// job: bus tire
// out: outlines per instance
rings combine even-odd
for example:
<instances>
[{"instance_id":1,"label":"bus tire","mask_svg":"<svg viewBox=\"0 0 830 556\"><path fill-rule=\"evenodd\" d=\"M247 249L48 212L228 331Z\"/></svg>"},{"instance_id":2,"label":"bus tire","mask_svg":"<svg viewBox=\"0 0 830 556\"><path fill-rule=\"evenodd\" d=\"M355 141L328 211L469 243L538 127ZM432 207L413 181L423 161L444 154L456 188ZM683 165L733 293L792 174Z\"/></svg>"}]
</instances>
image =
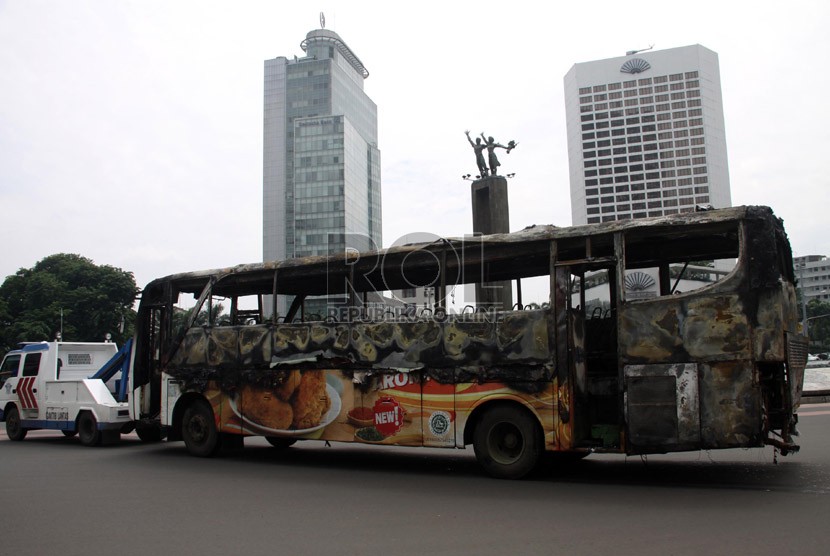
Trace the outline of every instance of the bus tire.
<instances>
[{"instance_id":1,"label":"bus tire","mask_svg":"<svg viewBox=\"0 0 830 556\"><path fill-rule=\"evenodd\" d=\"M76 428L78 432L80 441L82 445L91 447L100 445L102 438L101 431L98 430L97 421L92 413L88 411L84 411L79 415Z\"/></svg>"},{"instance_id":2,"label":"bus tire","mask_svg":"<svg viewBox=\"0 0 830 556\"><path fill-rule=\"evenodd\" d=\"M489 410L483 415L474 432L473 443L477 460L489 475L502 479L518 479L525 476L537 467L542 453L542 436L538 425L532 416L526 411L516 407L501 404Z\"/></svg>"},{"instance_id":3,"label":"bus tire","mask_svg":"<svg viewBox=\"0 0 830 556\"><path fill-rule=\"evenodd\" d=\"M206 401L200 399L192 402L185 410L182 421L182 436L188 451L191 455L199 457L211 457L217 454L221 448L220 437L216 427L213 412L210 406Z\"/></svg>"},{"instance_id":4,"label":"bus tire","mask_svg":"<svg viewBox=\"0 0 830 556\"><path fill-rule=\"evenodd\" d=\"M10 440L17 441L21 441L26 437L28 430L22 427L21 421L18 409L13 405L6 413L6 433Z\"/></svg>"},{"instance_id":5,"label":"bus tire","mask_svg":"<svg viewBox=\"0 0 830 556\"><path fill-rule=\"evenodd\" d=\"M265 437L268 443L273 447L279 450L284 450L294 445L298 441L294 438L278 437Z\"/></svg>"}]
</instances>

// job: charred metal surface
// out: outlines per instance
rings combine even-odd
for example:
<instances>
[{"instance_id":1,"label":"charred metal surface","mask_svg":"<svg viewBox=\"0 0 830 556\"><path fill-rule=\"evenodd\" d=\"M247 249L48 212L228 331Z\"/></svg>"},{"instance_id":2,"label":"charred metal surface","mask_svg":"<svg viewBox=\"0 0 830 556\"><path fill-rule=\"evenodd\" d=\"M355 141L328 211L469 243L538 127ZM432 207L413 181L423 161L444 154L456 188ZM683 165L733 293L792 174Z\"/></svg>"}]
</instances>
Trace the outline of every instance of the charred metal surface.
<instances>
[{"instance_id":1,"label":"charred metal surface","mask_svg":"<svg viewBox=\"0 0 830 556\"><path fill-rule=\"evenodd\" d=\"M320 323L217 327L194 327L189 330L165 371L176 377L203 380L209 377L236 373L234 383L244 376L257 378L255 374L238 374L250 370L265 371L304 367L342 368L346 370L400 371L426 369L431 376L444 382L455 382L457 372L468 382L502 381L509 382L549 381L552 375L549 349L546 310L516 312L501 316L494 322L462 320L336 324Z\"/></svg>"},{"instance_id":2,"label":"charred metal surface","mask_svg":"<svg viewBox=\"0 0 830 556\"><path fill-rule=\"evenodd\" d=\"M746 223L747 229L746 238L751 244L748 251L752 254L749 261L750 286L754 289L774 289L778 287L781 276L781 262L776 258L780 251L777 247L776 242L781 240L781 235L786 242L786 237L781 220L773 217L771 208L757 207L747 207L747 218ZM790 259L790 268L792 268L792 263Z\"/></svg>"},{"instance_id":3,"label":"charred metal surface","mask_svg":"<svg viewBox=\"0 0 830 556\"><path fill-rule=\"evenodd\" d=\"M625 363L655 363L674 362L681 363L714 357L722 359L748 359L751 354L751 335L742 304L737 295L691 297L675 296L633 305L624 305L620 310L619 344Z\"/></svg>"},{"instance_id":4,"label":"charred metal surface","mask_svg":"<svg viewBox=\"0 0 830 556\"><path fill-rule=\"evenodd\" d=\"M555 280L555 289L553 293L555 311L554 315L556 330L555 336L556 340L556 360L558 372L558 380L560 384L558 406L558 417L561 423L571 424L570 375L568 336L568 311L570 295L569 290L570 273L564 268L556 268L554 272Z\"/></svg>"},{"instance_id":5,"label":"charred metal surface","mask_svg":"<svg viewBox=\"0 0 830 556\"><path fill-rule=\"evenodd\" d=\"M786 330L784 317L786 313L782 312L782 300L785 308L788 302L783 297L780 290L776 291L763 291L758 295L755 316L755 325L753 329L753 342L754 350L753 357L759 361L783 361L786 355L785 336L781 331Z\"/></svg>"},{"instance_id":6,"label":"charred metal surface","mask_svg":"<svg viewBox=\"0 0 830 556\"><path fill-rule=\"evenodd\" d=\"M786 338L788 358L787 359L787 371L789 382L790 394L793 407L797 408L800 404L803 391L803 380L808 358L808 343L805 337L794 334L787 334Z\"/></svg>"},{"instance_id":7,"label":"charred metal surface","mask_svg":"<svg viewBox=\"0 0 830 556\"><path fill-rule=\"evenodd\" d=\"M701 447L706 449L759 446L763 445L760 389L753 377L753 369L751 364L737 361L715 363L700 365L700 379Z\"/></svg>"},{"instance_id":8,"label":"charred metal surface","mask_svg":"<svg viewBox=\"0 0 830 556\"><path fill-rule=\"evenodd\" d=\"M600 224L560 228L553 226L533 226L519 232L460 239L449 239L429 244L410 244L358 255L348 253L242 265L235 267L174 275L152 282L143 290L143 300L152 304L162 297L162 287L165 282L174 282L177 290L198 295L212 277L222 276L214 288L214 295L243 295L272 292L274 273L278 271L278 293L290 295L323 295L331 291L343 291L344 280L354 271L356 291L376 291L426 285L437 285L436 266L412 264L419 252L430 253L431 259L440 260L444 251L448 253L446 269L447 283L473 283L481 274L482 262L486 260L488 277L497 280L529 276L547 275L550 271L550 242L558 243L557 261L585 259L585 237L594 238L594 258L603 252L603 239L607 241L619 232L626 233L626 264L639 267L654 265L681 251L692 261L705 257L734 258L738 256L735 225L737 221L753 220L753 239L759 247L774 246L776 241L787 241L782 226L767 207L735 207L712 211L638 220L609 222ZM761 256L753 260L753 272L757 272L756 283L766 285L775 284L776 266ZM689 233L702 228L707 229L706 241ZM772 257L776 249L768 249L767 258Z\"/></svg>"},{"instance_id":9,"label":"charred metal surface","mask_svg":"<svg viewBox=\"0 0 830 556\"><path fill-rule=\"evenodd\" d=\"M674 364L631 365L624 368L626 391L626 419L628 423L630 447L631 451L636 452L694 449L699 447L701 431L701 417L699 409L699 385L697 364Z\"/></svg>"}]
</instances>

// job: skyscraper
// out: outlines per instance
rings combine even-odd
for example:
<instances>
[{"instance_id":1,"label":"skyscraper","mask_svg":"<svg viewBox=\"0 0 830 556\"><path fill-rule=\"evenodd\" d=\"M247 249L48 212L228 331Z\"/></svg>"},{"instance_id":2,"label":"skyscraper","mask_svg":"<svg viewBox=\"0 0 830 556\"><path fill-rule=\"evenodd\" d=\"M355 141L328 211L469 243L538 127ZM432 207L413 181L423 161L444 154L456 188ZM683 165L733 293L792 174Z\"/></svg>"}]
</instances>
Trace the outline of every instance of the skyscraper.
<instances>
[{"instance_id":1,"label":"skyscraper","mask_svg":"<svg viewBox=\"0 0 830 556\"><path fill-rule=\"evenodd\" d=\"M380 153L377 142L377 107L364 91L364 81L370 74L358 57L334 31L320 29L309 32L301 45L305 57L291 59L280 57L265 61L264 76L263 229L263 257L265 261L341 252L348 247L363 250L381 247L381 208ZM279 308L282 313L285 305L281 301Z\"/></svg>"},{"instance_id":2,"label":"skyscraper","mask_svg":"<svg viewBox=\"0 0 830 556\"><path fill-rule=\"evenodd\" d=\"M718 58L716 53L699 45L664 50L631 52L625 56L575 64L564 77L568 140L572 220L575 225L692 211L697 204L710 204L716 208L731 206L731 200Z\"/></svg>"}]
</instances>

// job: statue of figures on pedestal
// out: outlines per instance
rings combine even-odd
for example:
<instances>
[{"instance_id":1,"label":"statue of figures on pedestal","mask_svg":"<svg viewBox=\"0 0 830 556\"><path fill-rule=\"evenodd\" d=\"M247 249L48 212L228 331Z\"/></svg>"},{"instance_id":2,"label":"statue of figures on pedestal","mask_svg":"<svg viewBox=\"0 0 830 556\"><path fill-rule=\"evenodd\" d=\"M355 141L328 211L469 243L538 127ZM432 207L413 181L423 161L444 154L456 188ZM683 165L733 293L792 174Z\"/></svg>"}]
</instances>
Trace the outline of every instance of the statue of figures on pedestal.
<instances>
[{"instance_id":1,"label":"statue of figures on pedestal","mask_svg":"<svg viewBox=\"0 0 830 556\"><path fill-rule=\"evenodd\" d=\"M476 157L476 161L480 174L480 178L497 175L500 164L495 152L495 148L503 148L509 154L511 150L517 146L516 142L512 140L506 146L495 142L493 137L486 137L482 132L480 138L476 138L475 142L471 139L469 130L465 131L469 144L473 147ZM484 148L488 150L489 171L483 155Z\"/></svg>"},{"instance_id":2,"label":"statue of figures on pedestal","mask_svg":"<svg viewBox=\"0 0 830 556\"><path fill-rule=\"evenodd\" d=\"M480 138L476 138L475 143L471 139L469 130L465 131L465 133L470 144L474 150L477 164L481 178L487 177L487 168L483 154L483 150L487 147L482 143Z\"/></svg>"},{"instance_id":3,"label":"statue of figures on pedestal","mask_svg":"<svg viewBox=\"0 0 830 556\"><path fill-rule=\"evenodd\" d=\"M482 132L481 137L486 140L486 147L488 151L489 165L490 176L497 176L497 169L500 164L496 155L495 150L497 148L501 148L506 150L508 155L512 149L516 147L517 143L512 140L505 146L495 142L492 136L486 138Z\"/></svg>"}]
</instances>

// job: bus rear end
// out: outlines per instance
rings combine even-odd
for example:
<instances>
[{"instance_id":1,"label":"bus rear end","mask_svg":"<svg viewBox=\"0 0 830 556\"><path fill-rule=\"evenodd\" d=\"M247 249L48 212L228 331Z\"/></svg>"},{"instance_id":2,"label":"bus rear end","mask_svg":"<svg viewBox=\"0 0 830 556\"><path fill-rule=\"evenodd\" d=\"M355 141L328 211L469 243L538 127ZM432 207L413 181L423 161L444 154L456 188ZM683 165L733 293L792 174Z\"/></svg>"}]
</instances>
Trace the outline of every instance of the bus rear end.
<instances>
[{"instance_id":1,"label":"bus rear end","mask_svg":"<svg viewBox=\"0 0 830 556\"><path fill-rule=\"evenodd\" d=\"M793 440L806 363L806 339L798 333L791 250L781 223L767 208L749 207L743 219L721 222L717 220L680 232L670 239L672 256L680 261L701 258L714 259L735 253L734 267L718 281L688 293L669 287L655 299L623 301L619 309L619 340L627 453L657 453L687 450L774 446L784 454L799 450ZM637 259L644 251L642 237L626 237L631 261L627 260L627 270L637 266Z\"/></svg>"}]
</instances>

